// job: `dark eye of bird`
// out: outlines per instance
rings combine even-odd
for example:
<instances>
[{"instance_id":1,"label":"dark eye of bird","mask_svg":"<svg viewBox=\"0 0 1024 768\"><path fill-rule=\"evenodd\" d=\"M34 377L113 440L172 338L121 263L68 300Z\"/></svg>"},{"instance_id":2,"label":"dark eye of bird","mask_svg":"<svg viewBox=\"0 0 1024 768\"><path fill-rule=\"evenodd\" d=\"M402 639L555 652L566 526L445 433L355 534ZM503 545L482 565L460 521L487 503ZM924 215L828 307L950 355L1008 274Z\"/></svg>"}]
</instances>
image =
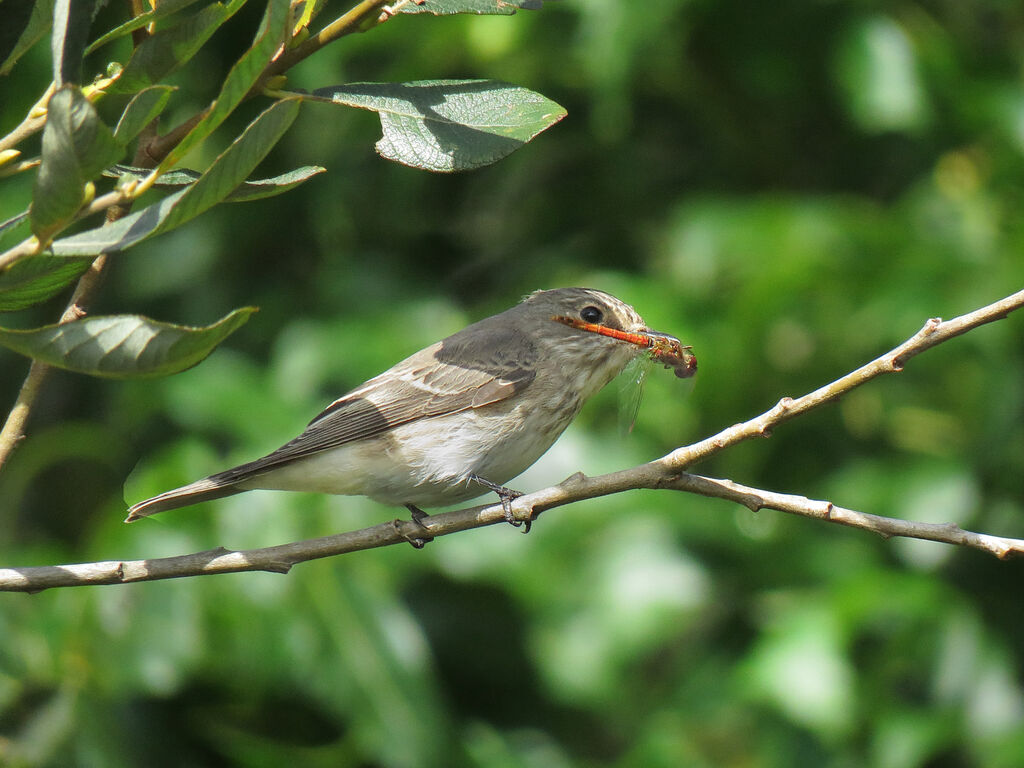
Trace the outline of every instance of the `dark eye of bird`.
<instances>
[{"instance_id":1,"label":"dark eye of bird","mask_svg":"<svg viewBox=\"0 0 1024 768\"><path fill-rule=\"evenodd\" d=\"M603 313L597 306L587 306L580 311L580 316L583 321L590 323L599 323L603 318Z\"/></svg>"}]
</instances>

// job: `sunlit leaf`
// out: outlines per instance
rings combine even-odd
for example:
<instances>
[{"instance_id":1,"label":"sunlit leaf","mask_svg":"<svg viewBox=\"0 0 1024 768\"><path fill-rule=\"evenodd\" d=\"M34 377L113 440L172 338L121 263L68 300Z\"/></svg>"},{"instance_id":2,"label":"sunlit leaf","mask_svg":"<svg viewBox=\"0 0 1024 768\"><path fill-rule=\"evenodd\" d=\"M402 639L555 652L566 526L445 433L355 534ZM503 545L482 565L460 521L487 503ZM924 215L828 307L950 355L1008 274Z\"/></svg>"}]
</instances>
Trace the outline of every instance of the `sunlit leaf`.
<instances>
[{"instance_id":1,"label":"sunlit leaf","mask_svg":"<svg viewBox=\"0 0 1024 768\"><path fill-rule=\"evenodd\" d=\"M88 46L85 53L90 53L109 42L130 33L159 19L174 13L198 1L196 0L162 0L156 7L149 11L138 15L121 25L103 35Z\"/></svg>"},{"instance_id":2,"label":"sunlit leaf","mask_svg":"<svg viewBox=\"0 0 1024 768\"><path fill-rule=\"evenodd\" d=\"M13 229L27 220L29 215L29 211L25 211L16 215L1 223L0 224L0 236Z\"/></svg>"},{"instance_id":3,"label":"sunlit leaf","mask_svg":"<svg viewBox=\"0 0 1024 768\"><path fill-rule=\"evenodd\" d=\"M381 121L383 136L375 147L382 156L416 168L444 172L475 169L500 160L564 117L565 109L540 94L521 87L493 80L443 80L402 83L359 83L318 89L306 98L377 111Z\"/></svg>"},{"instance_id":4,"label":"sunlit leaf","mask_svg":"<svg viewBox=\"0 0 1024 768\"><path fill-rule=\"evenodd\" d=\"M47 300L65 288L87 270L91 262L90 258L70 258L56 257L43 254L19 261L0 273L0 312L10 312L20 310Z\"/></svg>"},{"instance_id":5,"label":"sunlit leaf","mask_svg":"<svg viewBox=\"0 0 1024 768\"><path fill-rule=\"evenodd\" d=\"M50 247L54 254L64 256L96 255L127 248L159 232L165 232L186 222L223 200L241 184L292 123L300 107L300 102L294 98L277 101L253 121L242 135L218 157L207 171L189 186L141 210L98 228L56 241Z\"/></svg>"},{"instance_id":6,"label":"sunlit leaf","mask_svg":"<svg viewBox=\"0 0 1024 768\"><path fill-rule=\"evenodd\" d=\"M27 29L32 18L33 10L37 4L27 0L9 0L3 7L3 24L0 24L0 63L4 63L16 48L21 37Z\"/></svg>"},{"instance_id":7,"label":"sunlit leaf","mask_svg":"<svg viewBox=\"0 0 1024 768\"><path fill-rule=\"evenodd\" d=\"M108 378L128 378L162 376L176 373L196 365L212 352L215 347L247 321L256 308L246 307L235 310L213 325L202 327L192 327L159 322L140 316L128 315L87 317L77 321L30 330L12 330L0 328L0 345L50 365L81 373Z\"/></svg>"},{"instance_id":8,"label":"sunlit leaf","mask_svg":"<svg viewBox=\"0 0 1024 768\"><path fill-rule=\"evenodd\" d=\"M125 109L114 131L114 139L121 144L125 144L130 141L136 136L154 119L162 112L171 94L175 90L172 86L158 85L142 90L134 96Z\"/></svg>"},{"instance_id":9,"label":"sunlit leaf","mask_svg":"<svg viewBox=\"0 0 1024 768\"><path fill-rule=\"evenodd\" d=\"M54 81L59 85L65 83L81 83L82 61L96 0L56 0L54 8L54 24L51 39L51 50L54 69Z\"/></svg>"},{"instance_id":10,"label":"sunlit leaf","mask_svg":"<svg viewBox=\"0 0 1024 768\"><path fill-rule=\"evenodd\" d=\"M41 163L35 183L30 211L33 232L43 241L75 214L85 200L85 185L94 178L108 165L118 159L123 150L116 142L110 130L99 118L94 107L75 85L66 85L56 91L49 101L48 116L42 139Z\"/></svg>"},{"instance_id":11,"label":"sunlit leaf","mask_svg":"<svg viewBox=\"0 0 1024 768\"><path fill-rule=\"evenodd\" d=\"M48 32L52 25L55 0L38 0L32 6L31 12L27 24L0 66L0 75L5 75L9 73L19 58L26 52ZM15 20L5 16L4 23L5 33L9 34L17 29Z\"/></svg>"},{"instance_id":12,"label":"sunlit leaf","mask_svg":"<svg viewBox=\"0 0 1024 768\"><path fill-rule=\"evenodd\" d=\"M161 168L170 169L194 147L214 131L244 98L285 39L289 5L288 0L270 0L252 46L236 63L229 72L217 98L206 115L163 160Z\"/></svg>"},{"instance_id":13,"label":"sunlit leaf","mask_svg":"<svg viewBox=\"0 0 1024 768\"><path fill-rule=\"evenodd\" d=\"M157 31L154 35L147 38L136 48L120 75L107 90L112 93L130 93L153 85L191 59L222 24L229 19L233 9L222 3L213 3L203 8L174 27Z\"/></svg>"},{"instance_id":14,"label":"sunlit leaf","mask_svg":"<svg viewBox=\"0 0 1024 768\"><path fill-rule=\"evenodd\" d=\"M270 178L248 180L244 182L225 198L225 202L241 202L269 197L281 194L327 170L318 166L303 166L292 171ZM179 168L160 176L153 186L166 189L179 189L198 180L202 174L194 170ZM141 179L149 175L150 170L122 165L113 165L103 175L117 178L126 175Z\"/></svg>"},{"instance_id":15,"label":"sunlit leaf","mask_svg":"<svg viewBox=\"0 0 1024 768\"><path fill-rule=\"evenodd\" d=\"M225 152L221 154L196 183L187 188L182 197L172 209L161 227L162 231L171 229L193 218L222 200L238 187L278 141L297 116L301 102L295 99L284 99L276 102L255 119Z\"/></svg>"}]
</instances>

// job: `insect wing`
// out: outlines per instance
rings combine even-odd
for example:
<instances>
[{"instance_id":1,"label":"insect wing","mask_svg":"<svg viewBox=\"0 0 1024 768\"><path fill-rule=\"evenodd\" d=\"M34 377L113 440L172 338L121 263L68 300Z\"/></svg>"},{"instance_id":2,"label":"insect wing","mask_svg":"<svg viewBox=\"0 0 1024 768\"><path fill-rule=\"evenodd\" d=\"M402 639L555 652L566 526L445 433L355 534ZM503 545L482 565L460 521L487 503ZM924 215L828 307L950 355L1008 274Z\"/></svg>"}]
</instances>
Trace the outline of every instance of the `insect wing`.
<instances>
[{"instance_id":1,"label":"insect wing","mask_svg":"<svg viewBox=\"0 0 1024 768\"><path fill-rule=\"evenodd\" d=\"M646 354L637 357L627 365L620 377L619 392L619 415L620 433L625 434L632 433L643 397L644 382L653 362L652 358Z\"/></svg>"}]
</instances>

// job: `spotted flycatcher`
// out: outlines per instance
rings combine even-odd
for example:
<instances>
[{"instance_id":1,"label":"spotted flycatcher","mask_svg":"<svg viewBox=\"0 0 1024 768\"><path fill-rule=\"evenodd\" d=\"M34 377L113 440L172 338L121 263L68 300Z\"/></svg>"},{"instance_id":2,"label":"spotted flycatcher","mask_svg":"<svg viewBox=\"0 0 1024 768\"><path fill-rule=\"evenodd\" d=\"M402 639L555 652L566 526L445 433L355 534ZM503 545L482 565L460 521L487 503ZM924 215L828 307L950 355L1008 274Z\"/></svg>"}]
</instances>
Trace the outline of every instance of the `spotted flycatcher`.
<instances>
[{"instance_id":1,"label":"spotted flycatcher","mask_svg":"<svg viewBox=\"0 0 1024 768\"><path fill-rule=\"evenodd\" d=\"M650 330L632 307L601 291L576 287L534 292L513 308L478 322L418 352L333 402L297 437L270 454L135 504L129 511L128 522L156 513L257 488L367 496L384 504L408 506L418 519L421 508L457 504L489 490L497 492L512 523L509 500L520 494L501 485L535 463L572 421L586 400L619 374L630 361L646 351L684 378L696 372L696 358L676 338Z\"/></svg>"}]
</instances>

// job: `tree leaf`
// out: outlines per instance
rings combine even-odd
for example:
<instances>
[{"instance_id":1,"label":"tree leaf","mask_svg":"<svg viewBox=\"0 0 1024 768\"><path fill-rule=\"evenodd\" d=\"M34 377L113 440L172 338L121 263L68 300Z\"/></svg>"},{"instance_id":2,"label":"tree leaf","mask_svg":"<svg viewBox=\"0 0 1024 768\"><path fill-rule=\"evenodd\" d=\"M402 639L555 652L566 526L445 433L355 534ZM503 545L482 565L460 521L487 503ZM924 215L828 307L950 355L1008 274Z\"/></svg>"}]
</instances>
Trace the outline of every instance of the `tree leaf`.
<instances>
[{"instance_id":1,"label":"tree leaf","mask_svg":"<svg viewBox=\"0 0 1024 768\"><path fill-rule=\"evenodd\" d=\"M180 200L187 190L181 190L141 210L98 228L85 231L69 237L56 240L50 245L50 252L58 256L92 256L126 249L155 234L172 209Z\"/></svg>"},{"instance_id":2,"label":"tree leaf","mask_svg":"<svg viewBox=\"0 0 1024 768\"><path fill-rule=\"evenodd\" d=\"M178 203L173 206L159 230L166 231L182 224L223 200L238 187L278 141L297 116L301 103L298 99L283 99L276 102L258 116L234 142L218 157L207 171L192 185L187 188Z\"/></svg>"},{"instance_id":3,"label":"tree leaf","mask_svg":"<svg viewBox=\"0 0 1024 768\"><path fill-rule=\"evenodd\" d=\"M248 180L238 187L226 198L223 202L241 202L279 195L291 189L316 175L325 172L325 168L317 166L303 166L294 170L272 178ZM190 169L179 168L160 176L153 186L159 188L176 189L194 182L202 175L198 172ZM141 179L147 177L151 170L118 164L106 169L104 175L116 178L126 175Z\"/></svg>"},{"instance_id":4,"label":"tree leaf","mask_svg":"<svg viewBox=\"0 0 1024 768\"><path fill-rule=\"evenodd\" d=\"M89 268L92 258L65 258L42 254L18 261L0 274L0 312L8 312L17 311L45 301L58 293L84 273Z\"/></svg>"},{"instance_id":5,"label":"tree leaf","mask_svg":"<svg viewBox=\"0 0 1024 768\"><path fill-rule=\"evenodd\" d=\"M252 306L235 310L213 325L202 327L192 327L159 322L141 316L129 315L87 317L80 320L28 330L13 330L0 328L0 345L50 365L81 373L108 378L129 378L163 376L183 371L199 363L229 335L245 323L256 309Z\"/></svg>"},{"instance_id":6,"label":"tree leaf","mask_svg":"<svg viewBox=\"0 0 1024 768\"><path fill-rule=\"evenodd\" d=\"M123 153L123 148L118 145L109 129L99 118L93 106L77 87L69 84L58 89L49 101L47 121L43 132L41 162L34 186L30 214L33 232L44 242L79 210L85 199L85 185Z\"/></svg>"},{"instance_id":7,"label":"tree leaf","mask_svg":"<svg viewBox=\"0 0 1024 768\"><path fill-rule=\"evenodd\" d=\"M52 25L55 0L37 0L32 7L31 14L27 24L11 50L0 66L0 76L8 74L21 56L26 52L48 32ZM13 28L14 22L6 18L3 25L11 24Z\"/></svg>"},{"instance_id":8,"label":"tree leaf","mask_svg":"<svg viewBox=\"0 0 1024 768\"><path fill-rule=\"evenodd\" d=\"M236 189L226 198L224 202L244 202L271 197L282 194L304 182L316 175L325 172L325 168L317 166L303 166L294 170L278 176L264 179L248 181Z\"/></svg>"},{"instance_id":9,"label":"tree leaf","mask_svg":"<svg viewBox=\"0 0 1024 768\"><path fill-rule=\"evenodd\" d=\"M285 39L289 7L289 0L270 0L252 46L240 58L229 72L218 96L203 119L168 154L159 166L163 171L171 168L195 146L214 131L244 98Z\"/></svg>"},{"instance_id":10,"label":"tree leaf","mask_svg":"<svg viewBox=\"0 0 1024 768\"><path fill-rule=\"evenodd\" d=\"M284 99L276 102L255 119L198 180L181 190L139 211L101 227L53 242L50 249L55 255L66 256L96 255L127 248L153 235L181 225L227 197L263 158L294 120L301 103L296 99Z\"/></svg>"},{"instance_id":11,"label":"tree leaf","mask_svg":"<svg viewBox=\"0 0 1024 768\"><path fill-rule=\"evenodd\" d=\"M540 94L521 87L493 80L443 80L402 83L359 83L318 89L305 98L378 111L384 135L375 147L382 156L413 167L442 172L468 170L486 166L503 158L564 117L565 109Z\"/></svg>"},{"instance_id":12,"label":"tree leaf","mask_svg":"<svg viewBox=\"0 0 1024 768\"><path fill-rule=\"evenodd\" d=\"M172 92L177 89L171 86L163 85L157 85L139 91L128 104L119 120L114 132L114 139L123 146L134 138L153 120L162 112Z\"/></svg>"},{"instance_id":13,"label":"tree leaf","mask_svg":"<svg viewBox=\"0 0 1024 768\"><path fill-rule=\"evenodd\" d=\"M54 81L58 86L67 83L81 83L82 61L95 6L95 0L56 0L54 8L53 29L51 39L51 49L54 68Z\"/></svg>"},{"instance_id":14,"label":"tree leaf","mask_svg":"<svg viewBox=\"0 0 1024 768\"><path fill-rule=\"evenodd\" d=\"M0 224L0 237L6 232L21 224L29 217L29 211L25 211L16 215L1 223Z\"/></svg>"},{"instance_id":15,"label":"tree leaf","mask_svg":"<svg viewBox=\"0 0 1024 768\"><path fill-rule=\"evenodd\" d=\"M156 7L149 11L136 16L112 30L103 35L88 46L86 53L91 53L103 45L130 33L159 19L175 13L198 1L196 0L163 0Z\"/></svg>"},{"instance_id":16,"label":"tree leaf","mask_svg":"<svg viewBox=\"0 0 1024 768\"><path fill-rule=\"evenodd\" d=\"M401 8L399 12L408 14L427 13L435 15L446 15L462 13L468 13L484 15L513 15L518 9L529 10L540 10L543 5L543 0L424 0L421 5L411 1Z\"/></svg>"},{"instance_id":17,"label":"tree leaf","mask_svg":"<svg viewBox=\"0 0 1024 768\"><path fill-rule=\"evenodd\" d=\"M159 30L136 48L119 76L107 89L109 93L131 93L153 85L191 59L214 33L241 4L232 4L234 9L221 3L212 3L171 28Z\"/></svg>"},{"instance_id":18,"label":"tree leaf","mask_svg":"<svg viewBox=\"0 0 1024 768\"><path fill-rule=\"evenodd\" d=\"M32 18L34 8L36 4L30 0L8 0L3 7L3 24L0 24L0 62L5 62L17 46L18 42L28 26Z\"/></svg>"}]
</instances>

